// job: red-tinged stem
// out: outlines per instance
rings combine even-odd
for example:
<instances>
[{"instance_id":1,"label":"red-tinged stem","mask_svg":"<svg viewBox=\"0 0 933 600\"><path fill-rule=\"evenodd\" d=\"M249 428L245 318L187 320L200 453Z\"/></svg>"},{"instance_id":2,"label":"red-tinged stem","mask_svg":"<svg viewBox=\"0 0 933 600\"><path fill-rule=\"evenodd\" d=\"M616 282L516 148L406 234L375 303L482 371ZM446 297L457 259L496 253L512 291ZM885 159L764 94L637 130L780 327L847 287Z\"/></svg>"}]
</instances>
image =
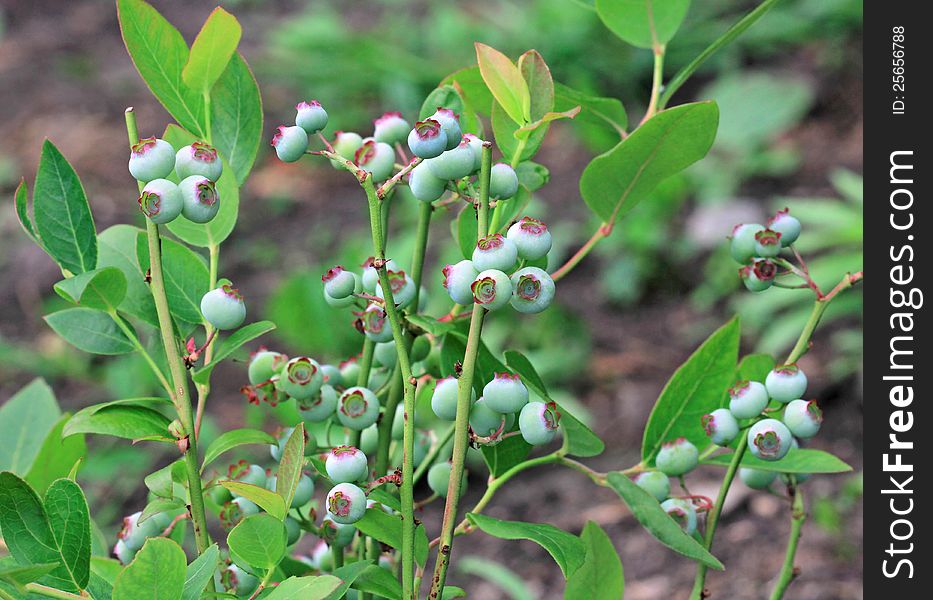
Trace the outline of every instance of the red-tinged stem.
<instances>
[{"instance_id":1,"label":"red-tinged stem","mask_svg":"<svg viewBox=\"0 0 933 600\"><path fill-rule=\"evenodd\" d=\"M610 235L613 227L611 224L603 223L594 233L588 241L572 256L559 268L551 274L552 280L557 281L563 278L579 264L592 250L600 241Z\"/></svg>"}]
</instances>

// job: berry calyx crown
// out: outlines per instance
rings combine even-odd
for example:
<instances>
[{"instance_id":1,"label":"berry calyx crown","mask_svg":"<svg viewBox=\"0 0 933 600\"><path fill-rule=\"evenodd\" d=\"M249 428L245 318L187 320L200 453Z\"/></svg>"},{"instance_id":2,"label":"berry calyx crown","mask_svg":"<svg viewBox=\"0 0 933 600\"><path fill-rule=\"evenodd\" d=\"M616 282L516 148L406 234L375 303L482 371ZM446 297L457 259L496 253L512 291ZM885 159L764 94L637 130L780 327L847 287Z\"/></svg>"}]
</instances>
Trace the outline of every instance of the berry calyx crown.
<instances>
[{"instance_id":1,"label":"berry calyx crown","mask_svg":"<svg viewBox=\"0 0 933 600\"><path fill-rule=\"evenodd\" d=\"M161 210L161 195L155 191L143 191L139 197L138 202L140 209L147 217L151 218L159 214Z\"/></svg>"},{"instance_id":2,"label":"berry calyx crown","mask_svg":"<svg viewBox=\"0 0 933 600\"><path fill-rule=\"evenodd\" d=\"M287 368L287 377L290 382L297 385L308 385L317 373L318 369L308 357L298 357L289 362Z\"/></svg>"},{"instance_id":3,"label":"berry calyx crown","mask_svg":"<svg viewBox=\"0 0 933 600\"><path fill-rule=\"evenodd\" d=\"M373 140L368 140L359 148L356 151L354 155L354 162L357 166L361 166L367 164L375 158L377 153L377 143Z\"/></svg>"},{"instance_id":4,"label":"berry calyx crown","mask_svg":"<svg viewBox=\"0 0 933 600\"><path fill-rule=\"evenodd\" d=\"M322 106L320 102L316 100L311 100L309 101L303 101L299 102L296 106L296 110L302 110L312 108L321 108Z\"/></svg>"},{"instance_id":5,"label":"berry calyx crown","mask_svg":"<svg viewBox=\"0 0 933 600\"><path fill-rule=\"evenodd\" d=\"M398 120L402 120L403 116L401 112L394 111L392 112L386 112L381 116L373 120L374 125L377 126L388 123Z\"/></svg>"},{"instance_id":6,"label":"berry calyx crown","mask_svg":"<svg viewBox=\"0 0 933 600\"><path fill-rule=\"evenodd\" d=\"M359 450L352 446L344 445L334 447L331 451L331 454L336 457L350 456L354 456L358 454Z\"/></svg>"},{"instance_id":7,"label":"berry calyx crown","mask_svg":"<svg viewBox=\"0 0 933 600\"><path fill-rule=\"evenodd\" d=\"M496 233L494 234L488 235L477 242L477 248L483 251L497 250L504 245L504 237L500 234Z\"/></svg>"},{"instance_id":8,"label":"berry calyx crown","mask_svg":"<svg viewBox=\"0 0 933 600\"><path fill-rule=\"evenodd\" d=\"M552 401L545 404L545 408L543 411L541 416L543 420L544 424L547 429L552 431L558 429L561 414L558 410L555 402Z\"/></svg>"},{"instance_id":9,"label":"berry calyx crown","mask_svg":"<svg viewBox=\"0 0 933 600\"><path fill-rule=\"evenodd\" d=\"M423 141L435 138L439 136L442 130L439 122L430 118L423 121L416 122L414 129L413 129L419 139Z\"/></svg>"},{"instance_id":10,"label":"berry calyx crown","mask_svg":"<svg viewBox=\"0 0 933 600\"><path fill-rule=\"evenodd\" d=\"M197 160L203 162L211 163L217 160L218 156L216 149L215 149L204 141L195 141L190 146L192 157Z\"/></svg>"},{"instance_id":11,"label":"berry calyx crown","mask_svg":"<svg viewBox=\"0 0 933 600\"><path fill-rule=\"evenodd\" d=\"M435 115L441 115L445 117L452 118L459 123L460 115L452 110L444 107L437 107Z\"/></svg>"},{"instance_id":12,"label":"berry calyx crown","mask_svg":"<svg viewBox=\"0 0 933 600\"><path fill-rule=\"evenodd\" d=\"M326 282L325 283L334 279L346 270L340 265L336 265L325 272L322 276L322 282Z\"/></svg>"},{"instance_id":13,"label":"berry calyx crown","mask_svg":"<svg viewBox=\"0 0 933 600\"><path fill-rule=\"evenodd\" d=\"M131 151L134 156L142 156L157 145L157 140L154 136L142 139L131 146Z\"/></svg>"},{"instance_id":14,"label":"berry calyx crown","mask_svg":"<svg viewBox=\"0 0 933 600\"><path fill-rule=\"evenodd\" d=\"M197 195L197 199L200 204L207 206L213 206L218 200L218 196L215 185L208 178L204 178L196 183Z\"/></svg>"},{"instance_id":15,"label":"berry calyx crown","mask_svg":"<svg viewBox=\"0 0 933 600\"><path fill-rule=\"evenodd\" d=\"M516 285L515 292L518 297L524 300L533 301L539 297L541 290L541 283L539 279L529 272L520 276Z\"/></svg>"},{"instance_id":16,"label":"berry calyx crown","mask_svg":"<svg viewBox=\"0 0 933 600\"><path fill-rule=\"evenodd\" d=\"M533 235L541 235L547 232L548 229L545 223L537 219L525 215L519 222L519 227L521 231L529 233Z\"/></svg>"},{"instance_id":17,"label":"berry calyx crown","mask_svg":"<svg viewBox=\"0 0 933 600\"><path fill-rule=\"evenodd\" d=\"M225 296L234 300L238 302L242 302L244 298L237 288L235 288L230 284L223 284L220 288Z\"/></svg>"},{"instance_id":18,"label":"berry calyx crown","mask_svg":"<svg viewBox=\"0 0 933 600\"><path fill-rule=\"evenodd\" d=\"M497 291L496 280L491 277L485 277L475 281L470 285L476 302L482 305L491 303L495 300Z\"/></svg>"},{"instance_id":19,"label":"berry calyx crown","mask_svg":"<svg viewBox=\"0 0 933 600\"><path fill-rule=\"evenodd\" d=\"M755 233L755 240L763 246L775 246L780 244L781 233L775 231L770 229L765 229Z\"/></svg>"}]
</instances>

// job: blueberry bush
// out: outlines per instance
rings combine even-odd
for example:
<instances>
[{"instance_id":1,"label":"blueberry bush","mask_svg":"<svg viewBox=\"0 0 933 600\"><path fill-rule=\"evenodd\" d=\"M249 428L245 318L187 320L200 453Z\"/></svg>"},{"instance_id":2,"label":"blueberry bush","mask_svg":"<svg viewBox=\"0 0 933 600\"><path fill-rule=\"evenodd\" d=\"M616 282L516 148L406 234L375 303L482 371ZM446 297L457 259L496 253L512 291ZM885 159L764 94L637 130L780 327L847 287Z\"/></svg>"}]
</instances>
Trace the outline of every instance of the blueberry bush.
<instances>
[{"instance_id":1,"label":"blueberry bush","mask_svg":"<svg viewBox=\"0 0 933 600\"><path fill-rule=\"evenodd\" d=\"M712 333L670 378L645 425L639 463L599 473L582 462L603 452L605 443L552 395L533 364L518 348L494 354L484 340L484 324L495 319L510 327L531 327L553 301L564 278L665 180L705 157L717 135L718 107L711 101L670 105L678 88L714 53L735 39L776 3L765 0L666 81L664 53L689 8L689 0L660 3L596 0L595 11L618 40L653 55L654 75L643 118L632 124L620 100L585 94L553 80L544 56L532 49L514 59L485 44L475 43L476 63L445 76L415 116L390 111L375 119L372 136L328 129L327 107L312 99L297 103L294 123L277 127L271 146L282 163L322 159L359 184L358 217L370 225L369 253L358 257L359 268L336 265L320 275L332 319L357 332L360 354L335 365L321 357L291 356L257 345L276 324L249 319L249 290L235 288L236 274L221 269L221 247L236 225L240 192L262 145L263 115L259 87L238 48L241 26L223 7L212 12L190 47L175 28L144 0L116 1L125 46L141 77L175 121L153 136L154 123L138 124L133 108L126 109L130 176L137 181L145 229L120 224L98 233L80 178L56 146L46 139L31 190L24 179L15 192L15 210L25 232L62 270L54 291L72 306L45 316L47 325L71 345L95 355L139 354L162 389L158 396L117 399L63 415L49 387L37 379L0 408L2 428L12 442L3 452L0 479L0 531L10 556L0 559L0 598L188 599L193 598L337 599L342 598L435 599L467 596L447 579L458 536L478 533L506 540L530 540L545 548L566 580L565 597L616 600L624 594L623 567L608 535L592 520L580 532L483 514L499 489L520 473L544 465L564 465L595 485L610 488L657 541L696 563L691 599L705 599L707 570L722 570L713 545L721 510L736 475L750 488L786 493L792 514L788 544L770 598L781 599L795 575L794 559L806 513L802 483L812 475L850 470L838 457L803 445L820 431L822 410L806 397L808 379L796 362L807 350L826 307L863 276L846 272L829 291L816 284L796 243L808 226L783 209L764 224L740 224L732 230L728 247L745 287L753 293L813 294L812 311L789 356L739 355L740 322L734 318ZM616 138L615 145L589 162L579 181L580 194L600 223L587 242L562 265L549 264L553 230L535 215L534 192L548 183L549 171L533 160L553 122L560 120L600 127ZM87 452L87 434L171 447L178 458L143 479L149 498L105 547L77 478ZM246 427L222 432L206 445L199 439L216 365L247 353L242 396L281 423L275 431ZM439 214L453 214L448 243L463 257L435 277L424 273L430 223ZM419 209L412 256L398 256L389 237L393 202L413 202ZM463 507L468 450L479 450L490 474L478 503ZM700 465L725 472L716 499L690 493L687 478ZM419 509L431 502L444 503L443 522L433 531L418 519ZM248 445L268 447L269 459L258 465L237 455ZM294 553L294 547L308 535L318 541L309 557ZM427 298L445 298L445 312L428 314Z\"/></svg>"}]
</instances>

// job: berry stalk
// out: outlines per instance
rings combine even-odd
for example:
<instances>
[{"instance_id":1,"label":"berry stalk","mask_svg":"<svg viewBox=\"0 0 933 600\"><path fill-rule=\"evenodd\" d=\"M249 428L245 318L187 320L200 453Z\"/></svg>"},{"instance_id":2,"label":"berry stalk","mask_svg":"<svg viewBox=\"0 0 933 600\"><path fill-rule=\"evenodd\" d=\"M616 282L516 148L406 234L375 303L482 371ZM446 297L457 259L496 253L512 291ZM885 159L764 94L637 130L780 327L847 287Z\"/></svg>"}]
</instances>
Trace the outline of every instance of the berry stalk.
<instances>
[{"instance_id":1,"label":"berry stalk","mask_svg":"<svg viewBox=\"0 0 933 600\"><path fill-rule=\"evenodd\" d=\"M794 482L793 487L793 495L791 511L791 527L784 561L777 581L769 600L781 600L789 585L797 575L794 565L795 556L804 523L806 519L806 513L803 493L799 485Z\"/></svg>"}]
</instances>

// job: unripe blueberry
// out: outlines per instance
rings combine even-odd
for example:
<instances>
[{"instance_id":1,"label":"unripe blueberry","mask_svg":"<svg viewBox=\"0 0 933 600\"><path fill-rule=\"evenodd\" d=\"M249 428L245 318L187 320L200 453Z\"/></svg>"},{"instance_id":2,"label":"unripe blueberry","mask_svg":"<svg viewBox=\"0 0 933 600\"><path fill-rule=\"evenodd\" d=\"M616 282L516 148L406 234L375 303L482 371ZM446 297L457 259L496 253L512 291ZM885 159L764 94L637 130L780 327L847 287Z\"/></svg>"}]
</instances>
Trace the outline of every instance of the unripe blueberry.
<instances>
[{"instance_id":1,"label":"unripe blueberry","mask_svg":"<svg viewBox=\"0 0 933 600\"><path fill-rule=\"evenodd\" d=\"M223 527L227 529L231 529L245 518L259 513L260 509L255 503L243 497L236 497L221 508L220 515L220 520Z\"/></svg>"},{"instance_id":2,"label":"unripe blueberry","mask_svg":"<svg viewBox=\"0 0 933 600\"><path fill-rule=\"evenodd\" d=\"M472 285L479 273L478 271L470 260L463 260L453 265L448 264L443 268L444 280L443 284L449 295L455 303L463 305L469 305L474 302Z\"/></svg>"},{"instance_id":3,"label":"unripe blueberry","mask_svg":"<svg viewBox=\"0 0 933 600\"><path fill-rule=\"evenodd\" d=\"M394 302L399 308L405 308L413 301L416 290L415 282L403 271L395 271L387 270L387 274ZM375 295L379 298L384 298L384 293L381 285L377 285Z\"/></svg>"},{"instance_id":4,"label":"unripe blueberry","mask_svg":"<svg viewBox=\"0 0 933 600\"><path fill-rule=\"evenodd\" d=\"M373 137L376 141L391 144L400 143L406 140L408 133L411 129L410 125L402 116L401 112L386 112L380 117L374 120L374 132Z\"/></svg>"},{"instance_id":5,"label":"unripe blueberry","mask_svg":"<svg viewBox=\"0 0 933 600\"><path fill-rule=\"evenodd\" d=\"M552 247L552 236L545 223L531 217L525 216L510 227L507 233L507 238L514 243L518 251L518 257L529 260L535 260L545 257Z\"/></svg>"},{"instance_id":6,"label":"unripe blueberry","mask_svg":"<svg viewBox=\"0 0 933 600\"><path fill-rule=\"evenodd\" d=\"M692 503L683 499L675 498L670 498L661 503L661 508L678 523L685 533L691 535L696 531L697 523L697 518L696 511Z\"/></svg>"},{"instance_id":7,"label":"unripe blueberry","mask_svg":"<svg viewBox=\"0 0 933 600\"><path fill-rule=\"evenodd\" d=\"M352 524L361 519L365 513L367 506L365 493L358 487L351 483L340 483L333 487L327 495L326 502L326 509L328 514L336 523L345 524Z\"/></svg>"},{"instance_id":8,"label":"unripe blueberry","mask_svg":"<svg viewBox=\"0 0 933 600\"><path fill-rule=\"evenodd\" d=\"M338 395L335 389L331 385L323 384L317 396L308 400L298 402L298 410L303 420L310 422L322 422L331 417L335 412L338 401Z\"/></svg>"},{"instance_id":9,"label":"unripe blueberry","mask_svg":"<svg viewBox=\"0 0 933 600\"><path fill-rule=\"evenodd\" d=\"M379 415L380 405L377 397L371 390L361 387L353 387L346 390L339 399L337 414L339 420L344 426L354 430L361 431L375 423Z\"/></svg>"},{"instance_id":10,"label":"unripe blueberry","mask_svg":"<svg viewBox=\"0 0 933 600\"><path fill-rule=\"evenodd\" d=\"M802 398L807 388L808 380L804 372L794 364L789 365L783 365L776 367L767 375L765 382L765 386L770 397L781 402L786 403L796 399Z\"/></svg>"},{"instance_id":11,"label":"unripe blueberry","mask_svg":"<svg viewBox=\"0 0 933 600\"><path fill-rule=\"evenodd\" d=\"M442 498L446 498L448 494L448 489L452 468L451 462L446 461L433 464L428 471L427 476L427 482L429 487L433 493ZM461 494L465 493L467 484L467 474L464 470L461 482Z\"/></svg>"},{"instance_id":12,"label":"unripe blueberry","mask_svg":"<svg viewBox=\"0 0 933 600\"><path fill-rule=\"evenodd\" d=\"M473 153L474 161L473 172L477 171L481 168L483 140L472 134L468 133L464 134L463 138L468 144Z\"/></svg>"},{"instance_id":13,"label":"unripe blueberry","mask_svg":"<svg viewBox=\"0 0 933 600\"><path fill-rule=\"evenodd\" d=\"M780 242L783 247L787 247L793 244L798 238L801 232L801 224L799 220L789 214L789 208L784 208L768 219L768 228L780 234Z\"/></svg>"},{"instance_id":14,"label":"unripe blueberry","mask_svg":"<svg viewBox=\"0 0 933 600\"><path fill-rule=\"evenodd\" d=\"M280 374L277 384L279 389L290 397L294 398L300 402L310 399L319 392L323 384L323 377L319 363L307 357L297 357L290 360L284 367Z\"/></svg>"},{"instance_id":15,"label":"unripe blueberry","mask_svg":"<svg viewBox=\"0 0 933 600\"><path fill-rule=\"evenodd\" d=\"M637 475L633 480L638 486L653 496L659 502L663 502L670 494L670 481L667 475L659 471L647 471Z\"/></svg>"},{"instance_id":16,"label":"unripe blueberry","mask_svg":"<svg viewBox=\"0 0 933 600\"><path fill-rule=\"evenodd\" d=\"M349 546L352 542L356 532L356 528L351 525L340 524L335 521L328 514L322 519L321 532L321 536L328 545L338 548Z\"/></svg>"},{"instance_id":17,"label":"unripe blueberry","mask_svg":"<svg viewBox=\"0 0 933 600\"><path fill-rule=\"evenodd\" d=\"M499 234L491 234L479 240L473 251L472 260L474 267L479 271L494 269L501 271L509 271L516 263L518 256L518 249L511 240Z\"/></svg>"},{"instance_id":18,"label":"unripe blueberry","mask_svg":"<svg viewBox=\"0 0 933 600\"><path fill-rule=\"evenodd\" d=\"M336 154L347 160L353 161L356 151L363 145L363 139L359 134L352 132L337 131L332 145ZM346 168L342 161L331 160L332 164L335 168L340 169Z\"/></svg>"},{"instance_id":19,"label":"unripe blueberry","mask_svg":"<svg viewBox=\"0 0 933 600\"><path fill-rule=\"evenodd\" d=\"M513 295L510 301L513 308L519 312L527 314L534 314L542 312L552 303L555 293L555 285L550 275L540 268L534 267L524 267L513 274L510 279L513 287Z\"/></svg>"},{"instance_id":20,"label":"unripe blueberry","mask_svg":"<svg viewBox=\"0 0 933 600\"><path fill-rule=\"evenodd\" d=\"M260 581L258 578L242 569L235 564L230 564L224 572L222 577L225 587L234 591L240 596L249 596L258 588Z\"/></svg>"},{"instance_id":21,"label":"unripe blueberry","mask_svg":"<svg viewBox=\"0 0 933 600\"><path fill-rule=\"evenodd\" d=\"M668 442L663 444L655 459L655 463L658 469L668 476L679 476L687 473L693 470L698 464L698 451L695 445L684 438L678 438L672 442Z\"/></svg>"},{"instance_id":22,"label":"unripe blueberry","mask_svg":"<svg viewBox=\"0 0 933 600\"><path fill-rule=\"evenodd\" d=\"M739 224L734 227L730 241L730 251L733 259L740 263L745 264L751 259L756 256L755 245L755 236L758 232L762 231L766 228L759 224Z\"/></svg>"},{"instance_id":23,"label":"unripe blueberry","mask_svg":"<svg viewBox=\"0 0 933 600\"><path fill-rule=\"evenodd\" d=\"M781 238L781 234L770 229L765 229L756 233L754 237L755 241L755 255L764 258L770 258L778 256L782 247Z\"/></svg>"},{"instance_id":24,"label":"unripe blueberry","mask_svg":"<svg viewBox=\"0 0 933 600\"><path fill-rule=\"evenodd\" d=\"M378 444L378 427L373 425L368 427L361 432L360 439L360 450L368 455L372 455L376 452Z\"/></svg>"},{"instance_id":25,"label":"unripe blueberry","mask_svg":"<svg viewBox=\"0 0 933 600\"><path fill-rule=\"evenodd\" d=\"M492 311L504 307L512 298L513 289L509 276L499 270L489 269L480 272L471 286L475 302L482 305L486 309Z\"/></svg>"},{"instance_id":26,"label":"unripe blueberry","mask_svg":"<svg viewBox=\"0 0 933 600\"><path fill-rule=\"evenodd\" d=\"M200 308L205 320L218 330L226 330L238 328L246 318L246 307L243 297L237 289L228 284L224 284L220 287L206 293L202 298Z\"/></svg>"},{"instance_id":27,"label":"unripe blueberry","mask_svg":"<svg viewBox=\"0 0 933 600\"><path fill-rule=\"evenodd\" d=\"M324 383L333 386L344 386L341 372L337 366L329 364L320 365Z\"/></svg>"},{"instance_id":28,"label":"unripe blueberry","mask_svg":"<svg viewBox=\"0 0 933 600\"><path fill-rule=\"evenodd\" d=\"M739 275L748 290L754 292L761 292L770 288L773 284L774 279L777 273L777 267L773 262L767 259L754 259L754 262L739 269Z\"/></svg>"},{"instance_id":29,"label":"unripe blueberry","mask_svg":"<svg viewBox=\"0 0 933 600\"><path fill-rule=\"evenodd\" d=\"M394 342L384 342L375 345L373 357L376 362L383 367L390 369L395 367L398 355Z\"/></svg>"},{"instance_id":30,"label":"unripe blueberry","mask_svg":"<svg viewBox=\"0 0 933 600\"><path fill-rule=\"evenodd\" d=\"M332 298L338 300L343 299L353 294L356 284L356 280L353 273L345 269L342 266L338 265L327 270L322 277L325 293Z\"/></svg>"},{"instance_id":31,"label":"unripe blueberry","mask_svg":"<svg viewBox=\"0 0 933 600\"><path fill-rule=\"evenodd\" d=\"M437 157L428 161L428 165L434 176L442 180L458 180L468 176L474 171L474 154L468 141L464 140L452 149L448 150Z\"/></svg>"},{"instance_id":32,"label":"unripe blueberry","mask_svg":"<svg viewBox=\"0 0 933 600\"><path fill-rule=\"evenodd\" d=\"M429 203L438 199L444 194L447 184L447 180L436 177L430 168L429 163L426 161L419 164L410 171L407 178L409 188L415 198L423 202Z\"/></svg>"},{"instance_id":33,"label":"unripe blueberry","mask_svg":"<svg viewBox=\"0 0 933 600\"><path fill-rule=\"evenodd\" d=\"M332 549L323 541L319 541L317 545L313 549L311 557L304 562L313 568L323 572L331 572L334 568L334 558Z\"/></svg>"},{"instance_id":34,"label":"unripe blueberry","mask_svg":"<svg viewBox=\"0 0 933 600\"><path fill-rule=\"evenodd\" d=\"M181 192L177 185L166 179L155 179L146 184L138 198L138 204L140 209L147 218L156 224L166 224L177 218L182 213L184 202Z\"/></svg>"},{"instance_id":35,"label":"unripe blueberry","mask_svg":"<svg viewBox=\"0 0 933 600\"><path fill-rule=\"evenodd\" d=\"M168 177L175 165L175 152L171 144L164 140L152 137L140 140L132 146L128 165L129 171L134 178L144 183Z\"/></svg>"},{"instance_id":36,"label":"unripe blueberry","mask_svg":"<svg viewBox=\"0 0 933 600\"><path fill-rule=\"evenodd\" d=\"M265 469L255 464L249 464L245 459L230 465L228 469L228 479L262 487L266 484L266 474Z\"/></svg>"},{"instance_id":37,"label":"unripe blueberry","mask_svg":"<svg viewBox=\"0 0 933 600\"><path fill-rule=\"evenodd\" d=\"M431 343L427 336L422 335L415 338L412 344L410 354L410 358L413 363L416 363L425 360L429 355L432 349Z\"/></svg>"},{"instance_id":38,"label":"unripe blueberry","mask_svg":"<svg viewBox=\"0 0 933 600\"><path fill-rule=\"evenodd\" d=\"M458 384L458 379L450 377L437 380L431 401L432 410L439 419L450 421L455 421L457 412ZM476 399L475 391L471 389L471 405Z\"/></svg>"},{"instance_id":39,"label":"unripe blueberry","mask_svg":"<svg viewBox=\"0 0 933 600\"><path fill-rule=\"evenodd\" d=\"M354 356L340 362L339 365L340 374L345 387L353 384L358 381L361 370L359 365L358 356Z\"/></svg>"},{"instance_id":40,"label":"unripe blueberry","mask_svg":"<svg viewBox=\"0 0 933 600\"><path fill-rule=\"evenodd\" d=\"M212 220L218 212L220 207L220 198L214 183L203 175L193 175L182 180L178 185L183 201L182 214L191 221L197 223L206 223Z\"/></svg>"},{"instance_id":41,"label":"unripe blueberry","mask_svg":"<svg viewBox=\"0 0 933 600\"><path fill-rule=\"evenodd\" d=\"M299 478L290 508L301 508L310 502L313 496L315 486L312 478L305 474L302 474Z\"/></svg>"},{"instance_id":42,"label":"unripe blueberry","mask_svg":"<svg viewBox=\"0 0 933 600\"><path fill-rule=\"evenodd\" d=\"M279 159L284 162L296 162L303 156L308 147L309 143L308 136L304 129L296 125L297 126L279 126L276 133L272 139L272 144Z\"/></svg>"},{"instance_id":43,"label":"unripe blueberry","mask_svg":"<svg viewBox=\"0 0 933 600\"><path fill-rule=\"evenodd\" d=\"M484 386L483 396L489 408L500 413L518 413L528 402L530 396L528 390L521 380L519 375L506 372L494 373L494 378Z\"/></svg>"},{"instance_id":44,"label":"unripe blueberry","mask_svg":"<svg viewBox=\"0 0 933 600\"><path fill-rule=\"evenodd\" d=\"M438 121L429 118L424 121L417 122L409 134L407 139L409 148L414 155L426 159L434 158L438 156L447 149L448 141L447 136Z\"/></svg>"},{"instance_id":45,"label":"unripe blueberry","mask_svg":"<svg viewBox=\"0 0 933 600\"><path fill-rule=\"evenodd\" d=\"M122 539L118 539L112 551L113 556L118 559L121 564L128 565L134 558L138 549L130 549Z\"/></svg>"},{"instance_id":46,"label":"unripe blueberry","mask_svg":"<svg viewBox=\"0 0 933 600\"><path fill-rule=\"evenodd\" d=\"M555 438L559 425L560 415L554 402L546 403L534 401L524 405L519 415L519 429L524 440L530 445L542 445L550 442Z\"/></svg>"},{"instance_id":47,"label":"unripe blueberry","mask_svg":"<svg viewBox=\"0 0 933 600\"><path fill-rule=\"evenodd\" d=\"M783 419L785 424L794 436L805 439L811 438L817 434L823 420L823 415L821 410L815 401L809 401L798 399L788 403L785 409Z\"/></svg>"},{"instance_id":48,"label":"unripe blueberry","mask_svg":"<svg viewBox=\"0 0 933 600\"><path fill-rule=\"evenodd\" d=\"M491 167L489 193L491 197L498 199L507 199L512 197L517 193L519 185L519 181L516 173L510 165L503 163L497 163Z\"/></svg>"},{"instance_id":49,"label":"unripe blueberry","mask_svg":"<svg viewBox=\"0 0 933 600\"><path fill-rule=\"evenodd\" d=\"M488 437L500 430L507 431L514 423L515 417L513 413L505 414L493 410L482 396L473 405L470 412L469 423L472 430L477 436Z\"/></svg>"},{"instance_id":50,"label":"unripe blueberry","mask_svg":"<svg viewBox=\"0 0 933 600\"><path fill-rule=\"evenodd\" d=\"M251 385L258 385L271 379L280 373L288 361L288 357L283 354L276 352L262 349L252 354L248 367L248 379Z\"/></svg>"},{"instance_id":51,"label":"unripe blueberry","mask_svg":"<svg viewBox=\"0 0 933 600\"><path fill-rule=\"evenodd\" d=\"M741 467L739 470L739 476L742 482L751 489L762 490L767 489L776 478L777 474L775 472L751 468Z\"/></svg>"},{"instance_id":52,"label":"unripe blueberry","mask_svg":"<svg viewBox=\"0 0 933 600\"><path fill-rule=\"evenodd\" d=\"M778 460L784 457L791 448L793 440L792 434L785 424L775 419L768 418L755 423L748 431L748 446L753 455L761 459L771 461Z\"/></svg>"},{"instance_id":53,"label":"unripe blueberry","mask_svg":"<svg viewBox=\"0 0 933 600\"><path fill-rule=\"evenodd\" d=\"M729 391L730 400L729 409L735 418L742 419L752 418L758 415L767 407L769 400L768 394L764 385L758 382L752 381L737 381Z\"/></svg>"},{"instance_id":54,"label":"unripe blueberry","mask_svg":"<svg viewBox=\"0 0 933 600\"><path fill-rule=\"evenodd\" d=\"M139 524L140 511L128 516L123 519L123 527L118 536L130 550L136 551L141 548L148 537L158 536L164 528L160 528L155 520L151 518Z\"/></svg>"},{"instance_id":55,"label":"unripe blueberry","mask_svg":"<svg viewBox=\"0 0 933 600\"><path fill-rule=\"evenodd\" d=\"M701 421L705 431L711 442L720 446L726 446L739 435L739 424L735 417L729 409L724 408L720 408L702 417Z\"/></svg>"},{"instance_id":56,"label":"unripe blueberry","mask_svg":"<svg viewBox=\"0 0 933 600\"><path fill-rule=\"evenodd\" d=\"M335 447L328 453L325 463L325 468L329 478L335 483L355 482L365 479L368 474L368 467L366 454L354 447L345 445Z\"/></svg>"},{"instance_id":57,"label":"unripe blueberry","mask_svg":"<svg viewBox=\"0 0 933 600\"><path fill-rule=\"evenodd\" d=\"M214 182L220 178L223 168L222 162L215 148L202 141L197 141L178 150L175 157L175 171L180 180L195 175L200 175Z\"/></svg>"},{"instance_id":58,"label":"unripe blueberry","mask_svg":"<svg viewBox=\"0 0 933 600\"><path fill-rule=\"evenodd\" d=\"M286 516L284 523L287 535L287 545L291 546L298 542L302 535L302 531L299 522L295 519L289 516Z\"/></svg>"},{"instance_id":59,"label":"unripe blueberry","mask_svg":"<svg viewBox=\"0 0 933 600\"><path fill-rule=\"evenodd\" d=\"M317 133L326 127L328 120L328 114L322 106L316 99L309 102L302 101L295 106L297 112L295 121L296 125L302 128L309 136Z\"/></svg>"},{"instance_id":60,"label":"unripe blueberry","mask_svg":"<svg viewBox=\"0 0 933 600\"><path fill-rule=\"evenodd\" d=\"M370 303L360 317L360 319L365 336L376 343L387 342L393 339L393 335L391 327L383 307L375 303Z\"/></svg>"},{"instance_id":61,"label":"unripe blueberry","mask_svg":"<svg viewBox=\"0 0 933 600\"><path fill-rule=\"evenodd\" d=\"M339 298L333 296L327 292L326 283L323 295L326 303L333 308L345 308L355 305L357 299L355 295L362 292L362 285L361 278L355 272L343 271L348 274L353 283L352 291L346 296Z\"/></svg>"},{"instance_id":62,"label":"unripe blueberry","mask_svg":"<svg viewBox=\"0 0 933 600\"><path fill-rule=\"evenodd\" d=\"M354 153L354 160L355 164L365 171L372 174L374 181L382 181L391 177L395 161L395 152L391 145L373 140L370 140L363 143L361 147Z\"/></svg>"},{"instance_id":63,"label":"unripe blueberry","mask_svg":"<svg viewBox=\"0 0 933 600\"><path fill-rule=\"evenodd\" d=\"M378 272L372 265L375 258L370 257L362 265L363 269L361 279L362 286L363 290L370 294L375 294L376 290L379 285ZM396 261L389 259L385 264L387 271L401 271L401 268Z\"/></svg>"},{"instance_id":64,"label":"unripe blueberry","mask_svg":"<svg viewBox=\"0 0 933 600\"><path fill-rule=\"evenodd\" d=\"M429 118L438 122L446 137L446 145L445 150L452 150L458 146L463 136L459 120L459 115L447 108L438 107L435 113Z\"/></svg>"}]
</instances>

